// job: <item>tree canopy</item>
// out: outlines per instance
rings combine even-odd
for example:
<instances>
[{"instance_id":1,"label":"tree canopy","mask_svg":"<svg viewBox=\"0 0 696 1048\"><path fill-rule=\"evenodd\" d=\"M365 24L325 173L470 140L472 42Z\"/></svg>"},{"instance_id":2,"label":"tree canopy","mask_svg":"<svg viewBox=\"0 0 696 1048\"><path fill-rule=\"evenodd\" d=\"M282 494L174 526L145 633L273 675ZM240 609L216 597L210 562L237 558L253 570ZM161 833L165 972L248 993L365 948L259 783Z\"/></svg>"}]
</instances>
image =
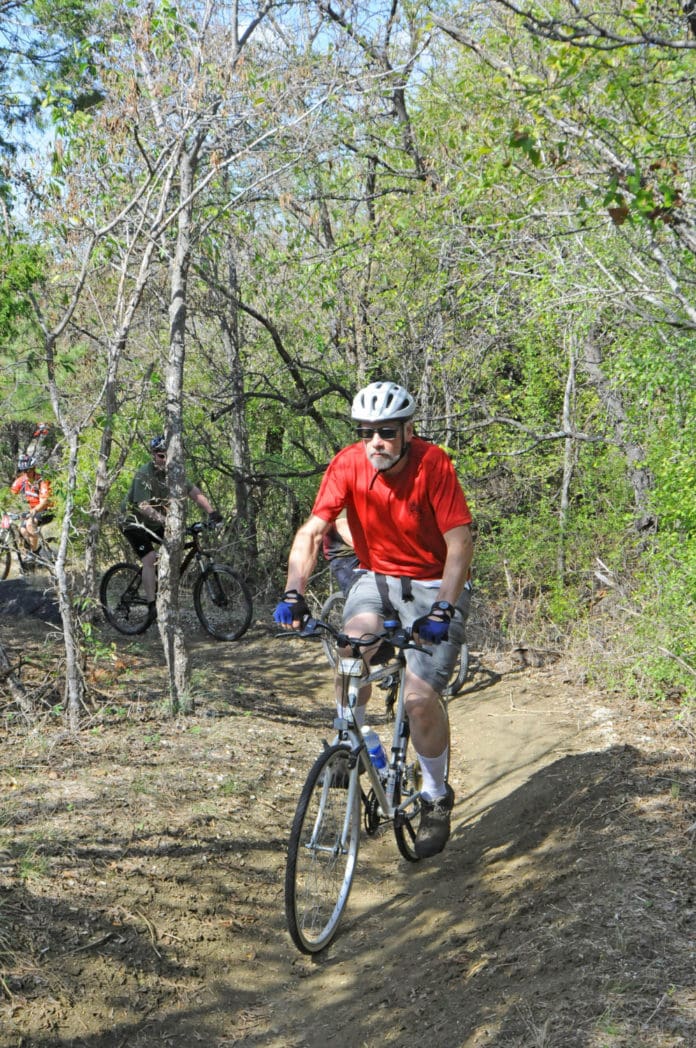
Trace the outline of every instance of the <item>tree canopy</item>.
<instances>
[{"instance_id":1,"label":"tree canopy","mask_svg":"<svg viewBox=\"0 0 696 1048\"><path fill-rule=\"evenodd\" d=\"M50 460L64 505L64 557L83 559L87 589L94 591L118 500L150 434L165 428L179 442L176 461L236 520L245 571L269 600L279 585L292 531L309 509L322 469L348 437L347 407L355 387L378 377L392 377L414 390L418 429L450 450L476 515L476 585L508 643L585 646L587 672L649 696L693 697L696 575L695 391L694 26L683 5L551 3L252 1L44 3L7 1L1 89L6 100L0 191L5 202L0 288L1 461L7 478L37 416L51 413L57 439ZM66 579L65 607L76 600Z\"/></svg>"}]
</instances>

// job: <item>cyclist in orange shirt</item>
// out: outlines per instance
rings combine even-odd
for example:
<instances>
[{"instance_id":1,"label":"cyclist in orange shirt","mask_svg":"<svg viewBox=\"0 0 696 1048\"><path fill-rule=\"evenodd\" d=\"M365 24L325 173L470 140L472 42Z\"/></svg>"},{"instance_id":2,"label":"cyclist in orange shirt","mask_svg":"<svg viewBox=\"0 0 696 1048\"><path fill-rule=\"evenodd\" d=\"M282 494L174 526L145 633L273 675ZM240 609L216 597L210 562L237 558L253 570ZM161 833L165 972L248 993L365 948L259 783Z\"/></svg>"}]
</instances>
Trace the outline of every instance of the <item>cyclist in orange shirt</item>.
<instances>
[{"instance_id":1,"label":"cyclist in orange shirt","mask_svg":"<svg viewBox=\"0 0 696 1048\"><path fill-rule=\"evenodd\" d=\"M17 468L19 474L10 487L12 494L17 496L22 495L29 506L29 513L20 525L20 533L33 554L39 550L40 538L39 527L53 520L53 504L51 486L49 481L40 477L36 469L36 459L28 454L19 457Z\"/></svg>"}]
</instances>

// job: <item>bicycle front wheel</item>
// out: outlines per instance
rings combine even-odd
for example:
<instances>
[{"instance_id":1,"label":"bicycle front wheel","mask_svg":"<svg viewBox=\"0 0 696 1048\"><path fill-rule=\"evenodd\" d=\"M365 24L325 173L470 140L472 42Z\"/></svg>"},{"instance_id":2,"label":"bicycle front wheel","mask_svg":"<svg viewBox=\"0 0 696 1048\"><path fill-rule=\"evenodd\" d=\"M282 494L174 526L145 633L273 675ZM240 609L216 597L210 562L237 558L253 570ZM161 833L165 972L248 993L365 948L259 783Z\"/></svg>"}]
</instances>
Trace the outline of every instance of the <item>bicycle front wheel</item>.
<instances>
[{"instance_id":1,"label":"bicycle front wheel","mask_svg":"<svg viewBox=\"0 0 696 1048\"><path fill-rule=\"evenodd\" d=\"M146 631L151 622L147 600L140 590L141 576L141 568L135 565L123 562L112 566L102 577L99 593L103 611L110 624L121 633L128 635L140 634Z\"/></svg>"},{"instance_id":2,"label":"bicycle front wheel","mask_svg":"<svg viewBox=\"0 0 696 1048\"><path fill-rule=\"evenodd\" d=\"M302 953L313 954L325 948L333 938L348 900L357 861L360 836L360 791L357 773L347 774L348 750L346 746L336 745L325 749L310 771L299 800L290 836L285 883L285 904L288 927L293 942Z\"/></svg>"},{"instance_id":3,"label":"bicycle front wheel","mask_svg":"<svg viewBox=\"0 0 696 1048\"><path fill-rule=\"evenodd\" d=\"M341 630L343 622L343 614L345 603L345 595L339 590L331 594L321 608L319 616L320 620L332 626L337 630ZM330 634L322 631L322 645L328 661L331 667L335 669L336 661L336 641Z\"/></svg>"},{"instance_id":4,"label":"bicycle front wheel","mask_svg":"<svg viewBox=\"0 0 696 1048\"><path fill-rule=\"evenodd\" d=\"M227 566L216 564L204 571L195 583L193 595L195 609L201 623L209 634L219 640L233 641L239 639L246 631L252 619L252 601L251 596L245 584L239 576Z\"/></svg>"}]
</instances>

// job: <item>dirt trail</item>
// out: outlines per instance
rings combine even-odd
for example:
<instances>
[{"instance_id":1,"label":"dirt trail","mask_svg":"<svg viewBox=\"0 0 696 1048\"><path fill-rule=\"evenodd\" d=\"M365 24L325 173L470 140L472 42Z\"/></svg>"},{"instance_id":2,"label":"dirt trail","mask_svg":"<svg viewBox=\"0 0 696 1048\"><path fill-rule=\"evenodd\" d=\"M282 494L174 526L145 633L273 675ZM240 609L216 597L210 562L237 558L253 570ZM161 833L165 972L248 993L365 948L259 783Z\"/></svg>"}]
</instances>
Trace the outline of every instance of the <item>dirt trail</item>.
<instances>
[{"instance_id":1,"label":"dirt trail","mask_svg":"<svg viewBox=\"0 0 696 1048\"><path fill-rule=\"evenodd\" d=\"M430 1048L692 1048L696 1043L693 850L696 820L693 732L674 729L672 718L582 689L558 670L522 670L483 659L501 677L476 676L480 688L451 702L455 805L452 839L442 857L415 865L403 862L389 830L363 842L351 901L335 942L319 959L298 955L286 934L283 910L284 853L297 795L331 717L329 675L319 651L306 643L273 640L262 623L234 646L194 639L194 680L199 692L196 716L169 720L162 713L163 676L155 633L132 645L104 629L102 640L114 648L93 670L95 697L86 729L77 741L63 734L51 714L29 738L4 713L0 837L0 1047L210 1048L323 1048L334 1041L352 1048L425 1044ZM4 644L25 651L25 677L40 681L57 646L42 626L0 617Z\"/></svg>"}]
</instances>

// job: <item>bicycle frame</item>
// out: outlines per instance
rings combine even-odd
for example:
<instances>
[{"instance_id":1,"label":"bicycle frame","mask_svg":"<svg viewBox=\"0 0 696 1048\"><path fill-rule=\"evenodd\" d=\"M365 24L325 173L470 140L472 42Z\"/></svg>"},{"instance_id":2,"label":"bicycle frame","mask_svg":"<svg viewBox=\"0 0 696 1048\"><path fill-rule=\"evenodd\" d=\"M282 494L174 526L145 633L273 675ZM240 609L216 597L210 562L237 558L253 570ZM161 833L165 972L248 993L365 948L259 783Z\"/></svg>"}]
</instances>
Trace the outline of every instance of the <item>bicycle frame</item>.
<instances>
[{"instance_id":1,"label":"bicycle frame","mask_svg":"<svg viewBox=\"0 0 696 1048\"><path fill-rule=\"evenodd\" d=\"M211 551L205 550L200 546L200 541L199 532L192 530L198 526L194 525L185 530L193 537L183 544L183 551L185 555L182 559L179 571L179 578L182 579L190 566L192 561L195 559L202 573L209 565L213 563L214 555Z\"/></svg>"},{"instance_id":2,"label":"bicycle frame","mask_svg":"<svg viewBox=\"0 0 696 1048\"><path fill-rule=\"evenodd\" d=\"M333 721L340 741L348 741L351 745L351 758L357 765L361 763L367 774L376 798L380 817L388 822L397 819L399 813L416 804L421 792L415 792L395 806L394 795L397 778L401 779L405 772L404 762L405 748L404 743L408 736L407 720L404 715L405 673L406 661L402 651L386 664L378 667L365 675L366 664L362 656L341 657L338 661L338 675L347 683L347 704L352 719L337 718ZM385 781L371 762L362 734L356 723L353 715L360 688L366 684L380 682L388 677L397 677L399 682L394 715L394 727ZM351 768L349 789L354 790L359 788L358 772Z\"/></svg>"}]
</instances>

